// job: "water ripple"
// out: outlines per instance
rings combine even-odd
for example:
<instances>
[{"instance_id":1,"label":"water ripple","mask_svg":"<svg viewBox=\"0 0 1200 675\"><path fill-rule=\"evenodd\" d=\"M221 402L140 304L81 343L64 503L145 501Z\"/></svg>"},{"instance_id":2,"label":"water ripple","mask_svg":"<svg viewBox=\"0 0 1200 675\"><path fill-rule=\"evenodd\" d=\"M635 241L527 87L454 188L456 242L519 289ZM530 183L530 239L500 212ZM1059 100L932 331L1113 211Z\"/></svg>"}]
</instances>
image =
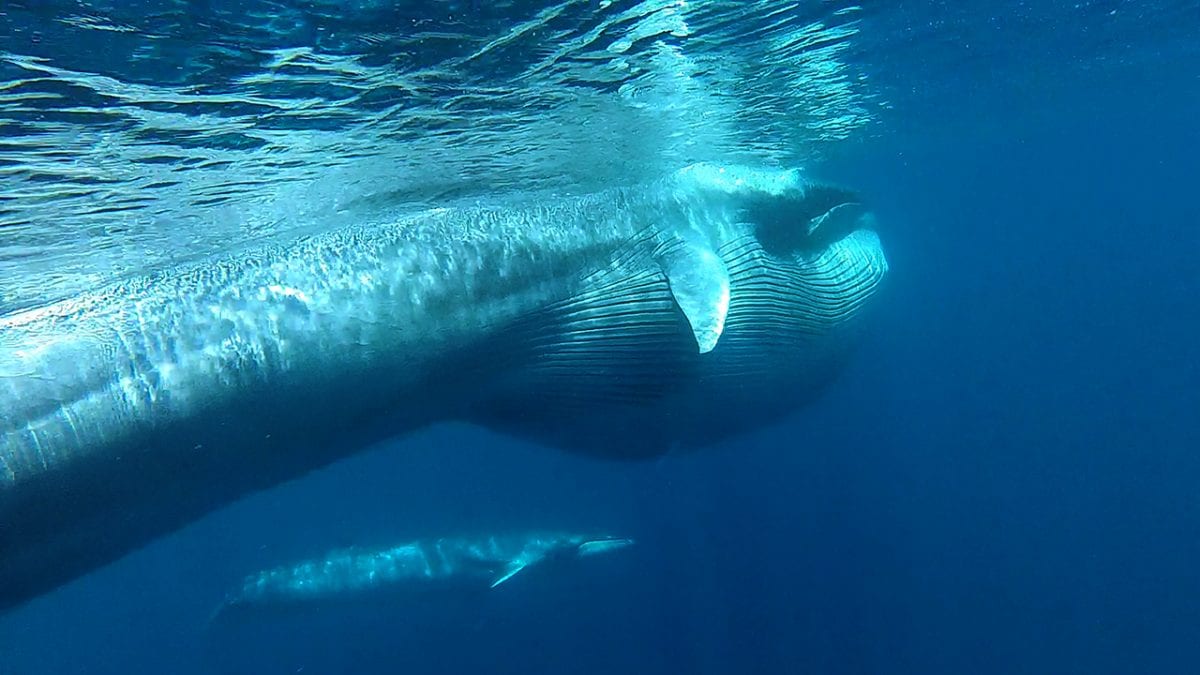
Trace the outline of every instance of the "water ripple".
<instances>
[{"instance_id":1,"label":"water ripple","mask_svg":"<svg viewBox=\"0 0 1200 675\"><path fill-rule=\"evenodd\" d=\"M700 160L801 161L819 152L823 143L848 137L871 120L871 99L842 56L857 32L857 8L824 2L685 0L518 2L249 1L196 3L180 0L7 1L0 14L0 86L0 312L45 302L104 279L262 238L327 226L349 210L393 202L419 202L487 192L535 189L586 190Z\"/></svg>"}]
</instances>

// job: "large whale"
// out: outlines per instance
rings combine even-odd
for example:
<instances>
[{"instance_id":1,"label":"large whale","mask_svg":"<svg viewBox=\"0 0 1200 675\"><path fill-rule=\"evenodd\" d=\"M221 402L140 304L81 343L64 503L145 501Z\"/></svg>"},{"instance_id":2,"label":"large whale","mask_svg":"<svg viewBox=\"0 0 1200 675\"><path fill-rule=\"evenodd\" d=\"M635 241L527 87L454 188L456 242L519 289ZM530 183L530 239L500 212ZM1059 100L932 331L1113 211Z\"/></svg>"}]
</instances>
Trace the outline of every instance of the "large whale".
<instances>
[{"instance_id":1,"label":"large whale","mask_svg":"<svg viewBox=\"0 0 1200 675\"><path fill-rule=\"evenodd\" d=\"M888 267L869 214L847 190L813 184L797 172L702 164L689 166L653 182L583 196L514 198L363 218L352 225L129 279L51 305L0 317L0 608L14 606L119 557L245 494L286 481L381 440L439 421L465 420L551 446L607 457L644 457L703 445L779 418L816 394L837 369Z\"/></svg>"},{"instance_id":2,"label":"large whale","mask_svg":"<svg viewBox=\"0 0 1200 675\"><path fill-rule=\"evenodd\" d=\"M214 619L232 615L243 616L305 608L318 608L362 600L377 601L417 595L484 592L507 582L518 574L529 575L526 570L547 567L571 567L574 561L623 549L635 543L629 538L549 531L516 533L503 536L443 538L411 542L384 548L348 548L331 551L320 557L271 568L248 575L225 599L213 614Z\"/></svg>"}]
</instances>

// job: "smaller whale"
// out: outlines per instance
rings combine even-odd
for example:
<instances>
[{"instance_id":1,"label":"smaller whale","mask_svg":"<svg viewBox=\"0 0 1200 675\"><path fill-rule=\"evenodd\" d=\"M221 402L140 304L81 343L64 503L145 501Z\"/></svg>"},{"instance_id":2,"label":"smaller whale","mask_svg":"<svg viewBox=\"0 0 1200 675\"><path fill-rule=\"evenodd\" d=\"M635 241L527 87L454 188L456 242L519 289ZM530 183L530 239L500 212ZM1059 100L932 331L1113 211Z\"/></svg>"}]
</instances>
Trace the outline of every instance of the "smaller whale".
<instances>
[{"instance_id":1,"label":"smaller whale","mask_svg":"<svg viewBox=\"0 0 1200 675\"><path fill-rule=\"evenodd\" d=\"M283 609L312 609L378 598L442 592L482 592L499 587L527 569L572 561L625 548L634 544L633 539L557 532L539 532L507 536L492 536L480 538L443 538L410 542L386 548L347 548L334 550L321 557L265 570L247 576L211 616L215 620L223 616L267 613Z\"/></svg>"}]
</instances>

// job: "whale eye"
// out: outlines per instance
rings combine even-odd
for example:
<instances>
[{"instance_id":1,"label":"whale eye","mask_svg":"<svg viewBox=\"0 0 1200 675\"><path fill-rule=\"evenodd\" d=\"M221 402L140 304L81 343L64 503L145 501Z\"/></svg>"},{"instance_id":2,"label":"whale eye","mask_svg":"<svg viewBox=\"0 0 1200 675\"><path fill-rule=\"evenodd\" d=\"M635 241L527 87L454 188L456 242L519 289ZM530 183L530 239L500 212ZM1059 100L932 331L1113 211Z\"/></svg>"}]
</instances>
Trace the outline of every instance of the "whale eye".
<instances>
[{"instance_id":1,"label":"whale eye","mask_svg":"<svg viewBox=\"0 0 1200 675\"><path fill-rule=\"evenodd\" d=\"M749 197L743 208L745 218L754 225L759 243L767 253L779 257L822 250L859 227L859 223L866 210L854 192L841 188L822 185L810 185L803 190L777 195L759 193Z\"/></svg>"}]
</instances>

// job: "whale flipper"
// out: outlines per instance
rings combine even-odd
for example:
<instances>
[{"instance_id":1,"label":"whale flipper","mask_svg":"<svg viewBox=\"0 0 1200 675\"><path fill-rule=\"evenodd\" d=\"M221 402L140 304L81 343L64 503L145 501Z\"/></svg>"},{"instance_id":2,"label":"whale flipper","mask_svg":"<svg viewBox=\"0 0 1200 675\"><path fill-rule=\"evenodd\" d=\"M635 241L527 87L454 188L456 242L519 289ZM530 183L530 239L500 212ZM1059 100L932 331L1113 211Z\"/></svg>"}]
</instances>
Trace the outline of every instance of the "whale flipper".
<instances>
[{"instance_id":1,"label":"whale flipper","mask_svg":"<svg viewBox=\"0 0 1200 675\"><path fill-rule=\"evenodd\" d=\"M730 276L724 262L710 247L697 243L687 242L672 250L666 257L664 269L674 299L687 318L701 354L708 353L714 349L723 331L730 304Z\"/></svg>"},{"instance_id":2,"label":"whale flipper","mask_svg":"<svg viewBox=\"0 0 1200 675\"><path fill-rule=\"evenodd\" d=\"M495 588L507 581L524 569L529 565L523 561L514 561L504 569L504 571L490 584L489 588Z\"/></svg>"}]
</instances>

